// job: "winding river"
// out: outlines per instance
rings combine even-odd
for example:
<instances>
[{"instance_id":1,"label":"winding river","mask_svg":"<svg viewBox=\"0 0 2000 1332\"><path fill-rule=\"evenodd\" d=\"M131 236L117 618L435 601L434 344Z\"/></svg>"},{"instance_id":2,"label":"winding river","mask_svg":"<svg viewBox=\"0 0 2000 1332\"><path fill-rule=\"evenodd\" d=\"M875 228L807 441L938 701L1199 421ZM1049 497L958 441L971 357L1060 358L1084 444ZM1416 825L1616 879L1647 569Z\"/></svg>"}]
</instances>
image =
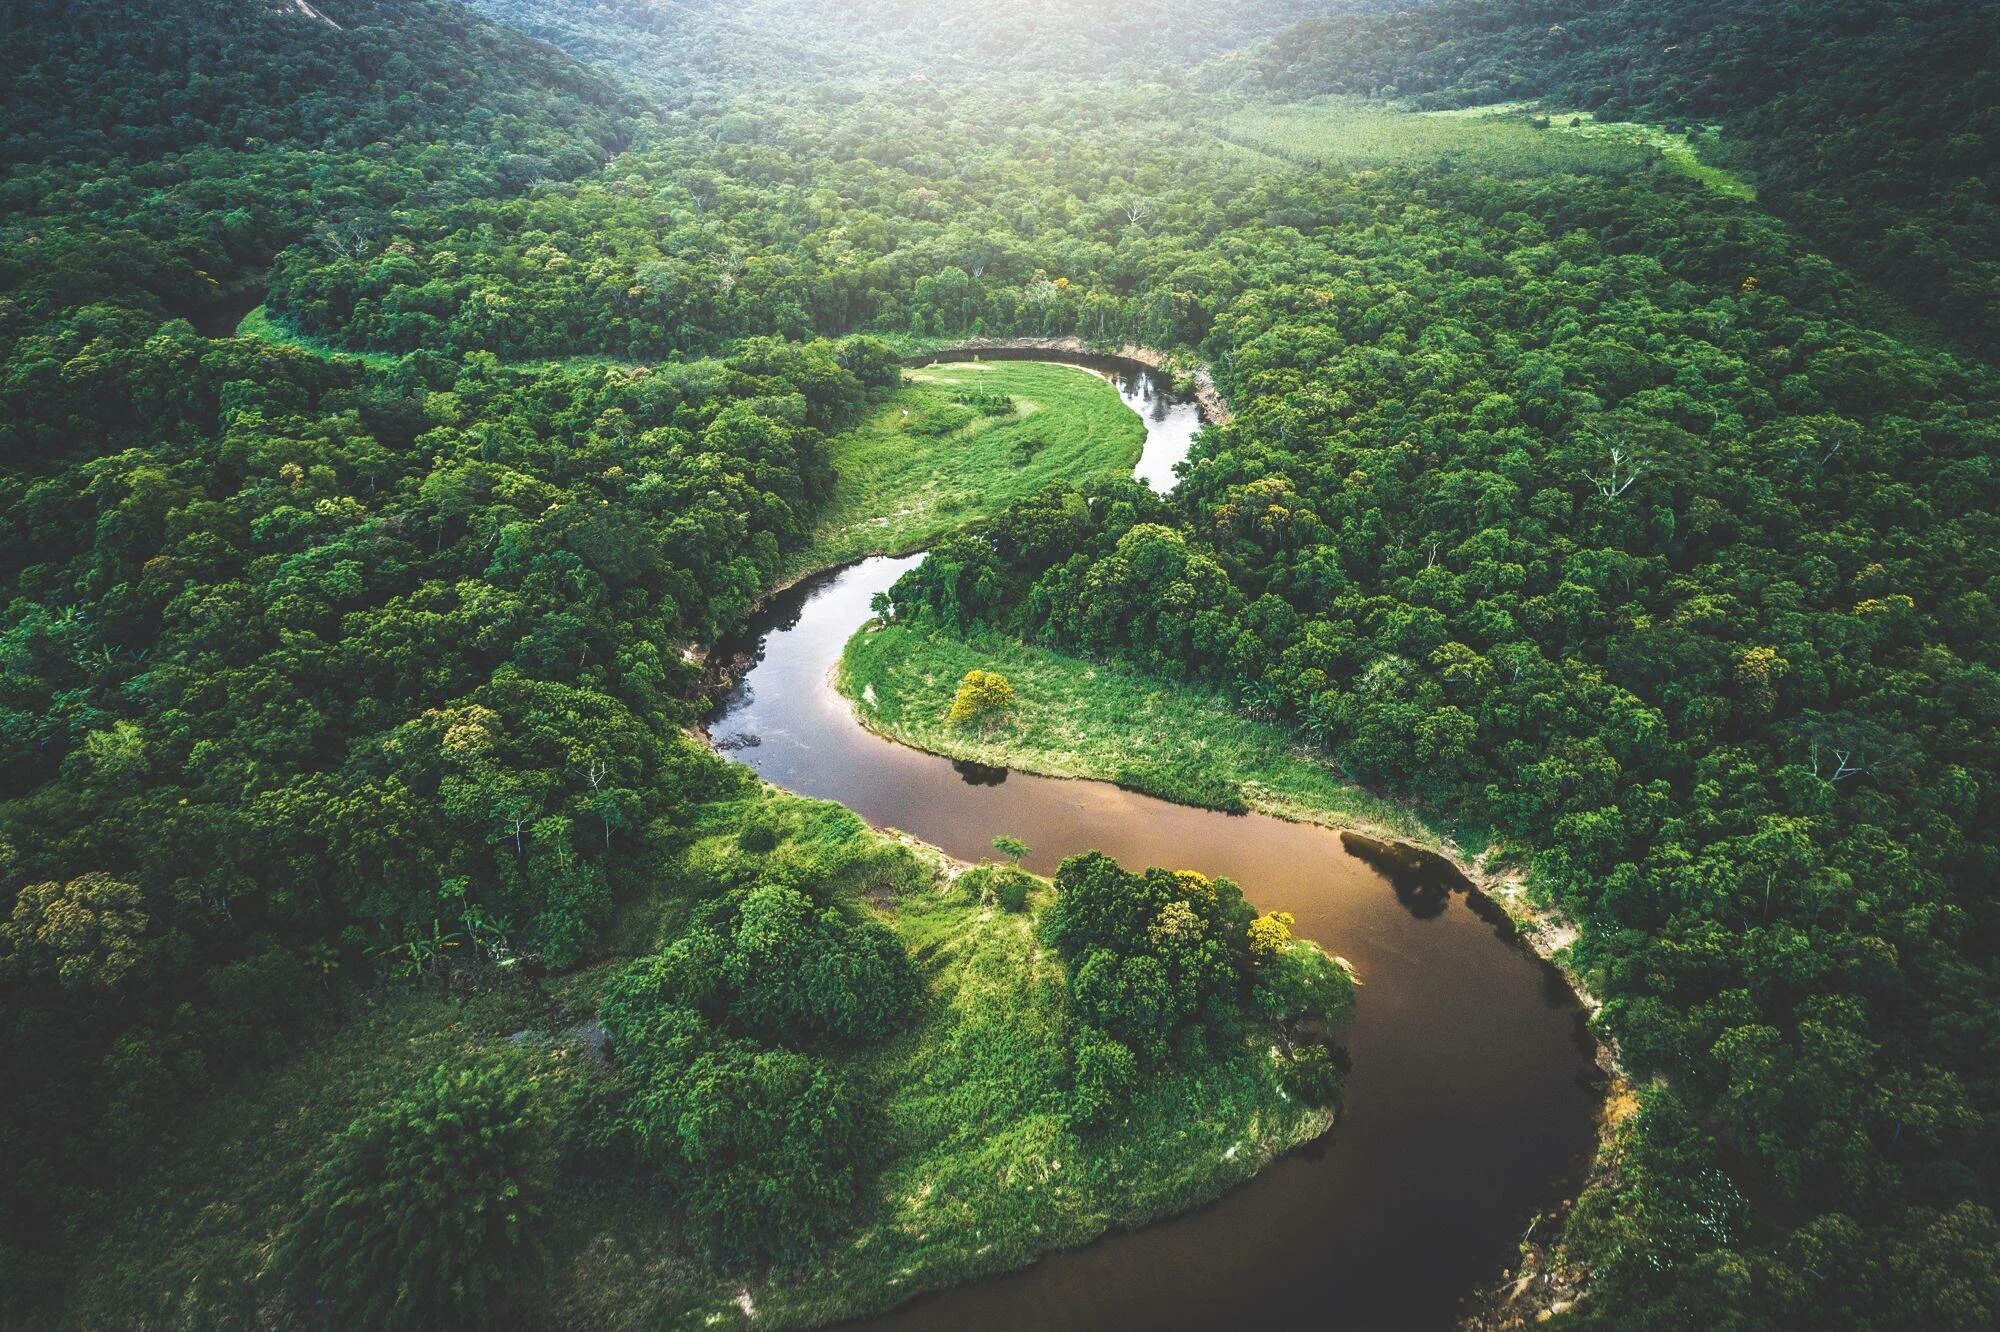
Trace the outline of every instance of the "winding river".
<instances>
[{"instance_id":1,"label":"winding river","mask_svg":"<svg viewBox=\"0 0 2000 1332\"><path fill-rule=\"evenodd\" d=\"M1099 848L1134 869L1157 864L1235 878L1258 908L1292 911L1297 931L1351 961L1361 982L1357 1017L1343 1037L1353 1059L1342 1120L1327 1138L1281 1160L1211 1207L1047 1257L1026 1269L924 1297L877 1322L881 1328L940 1329L1279 1327L1413 1329L1449 1327L1464 1298L1513 1259L1517 1242L1537 1213L1570 1197L1594 1147L1596 1072L1577 1001L1554 971L1515 942L1503 919L1468 894L1456 871L1436 858L1262 815L1232 816L1184 807L1095 782L1061 780L961 764L901 746L864 730L828 679L847 638L868 619L870 599L923 557L872 558L798 586L772 601L744 645L757 659L710 725L716 744L778 786L843 803L877 826L899 828L966 860L989 854L993 836L1012 833L1033 847L1027 866L1046 874L1072 853ZM1140 477L1165 489L1200 420L1148 371L1100 365L1149 426Z\"/></svg>"}]
</instances>

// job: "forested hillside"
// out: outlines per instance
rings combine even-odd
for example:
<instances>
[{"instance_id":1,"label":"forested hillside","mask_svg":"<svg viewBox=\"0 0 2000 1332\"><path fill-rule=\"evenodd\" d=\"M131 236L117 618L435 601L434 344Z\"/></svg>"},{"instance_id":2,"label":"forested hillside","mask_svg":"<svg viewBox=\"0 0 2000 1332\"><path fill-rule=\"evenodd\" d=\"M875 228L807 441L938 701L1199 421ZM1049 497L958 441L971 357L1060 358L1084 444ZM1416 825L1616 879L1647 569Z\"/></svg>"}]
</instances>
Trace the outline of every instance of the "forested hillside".
<instances>
[{"instance_id":1,"label":"forested hillside","mask_svg":"<svg viewBox=\"0 0 2000 1332\"><path fill-rule=\"evenodd\" d=\"M744 90L759 102L803 90L831 91L835 81L878 84L909 90L958 90L997 79L1024 85L1061 78L1149 77L1184 68L1282 29L1324 8L1310 0L1249 0L1222 6L1179 0L1137 8L1101 0L1026 0L1002 9L970 0L651 0L608 6L577 0L475 0L472 9L556 44L582 60L612 70L674 102ZM856 97L851 86L832 93L843 101Z\"/></svg>"},{"instance_id":2,"label":"forested hillside","mask_svg":"<svg viewBox=\"0 0 2000 1332\"><path fill-rule=\"evenodd\" d=\"M991 865L962 877L835 810L767 791L699 742L704 649L803 562L840 485L834 439L897 408L901 354L976 335L1142 343L1209 366L1236 415L1199 438L1176 491L1057 485L942 540L884 610L925 633L1015 637L1238 709L1327 773L1362 783L1522 873L1530 897L1577 928L1564 962L1605 1004L1596 1021L1640 1091L1560 1241L1589 1296L1549 1315L1566 1327L1984 1328L2000 1317L2000 914L2000 420L1995 9L1938 3L1461 3L1332 14L1293 0L1200 6L634 3L412 0L79 0L14 7L0 29L0 1155L0 1315L22 1326L686 1322L843 1319L1205 1200L1328 1122L1341 1090L1325 1027L1351 999L1346 974L1223 881L1075 859L1051 882ZM1755 199L1648 151L1508 121L1408 114L1516 100L1687 130L1758 186ZM1329 92L1366 100L1324 151L1277 151L1229 128ZM950 1178L945 1240L906 1215ZM1016 1188L1053 1158L1076 1162L1074 1191ZM1045 440L1024 424L996 508ZM259 301L284 341L230 335Z\"/></svg>"},{"instance_id":3,"label":"forested hillside","mask_svg":"<svg viewBox=\"0 0 2000 1332\"><path fill-rule=\"evenodd\" d=\"M163 0L140 9L92 0L38 0L12 9L0 37L0 88L7 114L0 126L0 208L7 245L0 278L15 294L4 316L9 323L101 302L200 317L256 276L281 247L301 237L366 227L385 210L517 190L538 181L590 174L631 138L639 105L561 55L494 28L444 0L400 4L336 0L319 9L259 0Z\"/></svg>"},{"instance_id":4,"label":"forested hillside","mask_svg":"<svg viewBox=\"0 0 2000 1332\"><path fill-rule=\"evenodd\" d=\"M1443 0L1381 13L1362 7L1307 22L1242 58L1224 77L1290 97L1335 92L1403 98L1418 107L1465 107L1532 99L1554 114L1577 110L1680 127L1720 122L1729 155L1752 169L1767 205L1903 302L1945 321L1954 336L1991 356L2000 345L2000 120L2000 7L1943 0L1855 0L1801 5L1767 0Z\"/></svg>"}]
</instances>

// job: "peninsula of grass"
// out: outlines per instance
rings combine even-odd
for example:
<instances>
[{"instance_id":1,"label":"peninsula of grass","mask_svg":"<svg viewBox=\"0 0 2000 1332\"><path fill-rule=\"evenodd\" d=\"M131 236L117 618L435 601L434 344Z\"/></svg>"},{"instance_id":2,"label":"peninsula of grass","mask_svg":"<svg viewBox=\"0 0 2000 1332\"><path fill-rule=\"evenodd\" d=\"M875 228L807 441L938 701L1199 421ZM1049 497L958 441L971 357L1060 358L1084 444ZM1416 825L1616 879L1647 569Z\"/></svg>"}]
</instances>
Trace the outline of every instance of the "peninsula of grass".
<instances>
[{"instance_id":1,"label":"peninsula of grass","mask_svg":"<svg viewBox=\"0 0 2000 1332\"><path fill-rule=\"evenodd\" d=\"M1130 475L1144 445L1145 426L1107 380L1081 367L1054 363L1004 360L947 363L906 372L902 388L855 427L831 441L838 486L796 568L801 572L836 566L871 553L904 553L924 547L970 520L999 512L1056 479L1081 484Z\"/></svg>"},{"instance_id":2,"label":"peninsula of grass","mask_svg":"<svg viewBox=\"0 0 2000 1332\"><path fill-rule=\"evenodd\" d=\"M991 629L956 634L925 626L891 624L866 627L848 642L835 680L866 726L902 743L948 757L1046 775L1107 781L1181 803L1230 811L1255 810L1290 819L1368 830L1424 844L1435 843L1437 834L1404 807L1347 782L1289 728L1246 718L1225 693L1038 648ZM1000 671L1013 686L1014 702L1005 719L988 726L963 726L947 719L954 692L967 670Z\"/></svg>"},{"instance_id":3,"label":"peninsula of grass","mask_svg":"<svg viewBox=\"0 0 2000 1332\"><path fill-rule=\"evenodd\" d=\"M767 872L807 873L828 897L893 928L918 968L922 989L912 1020L885 1044L824 1050L873 1110L874 1152L845 1230L828 1237L809 1261L781 1271L719 1267L687 1243L674 1193L646 1169L597 1160L595 1147L631 1093L618 1064L592 1055L591 1017L626 955L538 983L514 971L462 972L452 984L396 982L355 1003L353 1016L193 1109L104 1206L100 1230L52 1327L261 1326L282 1315L265 1269L269 1256L340 1128L432 1068L479 1054L508 1057L536 1094L558 1170L535 1230L548 1259L503 1321L512 1325L580 1327L790 1327L828 1324L881 1311L920 1293L1026 1265L1042 1254L1199 1207L1326 1130L1333 1116L1285 1097L1270 1052L1274 1036L1256 1021L1229 1050L1187 1053L1137 1091L1117 1122L1096 1131L1072 1127L1065 968L1035 937L1049 887L1040 879L1024 910L1004 910L952 861L873 830L844 808L745 781L740 795L703 807L686 848L664 861L660 896L627 905L627 946L644 954L684 930L690 903Z\"/></svg>"}]
</instances>

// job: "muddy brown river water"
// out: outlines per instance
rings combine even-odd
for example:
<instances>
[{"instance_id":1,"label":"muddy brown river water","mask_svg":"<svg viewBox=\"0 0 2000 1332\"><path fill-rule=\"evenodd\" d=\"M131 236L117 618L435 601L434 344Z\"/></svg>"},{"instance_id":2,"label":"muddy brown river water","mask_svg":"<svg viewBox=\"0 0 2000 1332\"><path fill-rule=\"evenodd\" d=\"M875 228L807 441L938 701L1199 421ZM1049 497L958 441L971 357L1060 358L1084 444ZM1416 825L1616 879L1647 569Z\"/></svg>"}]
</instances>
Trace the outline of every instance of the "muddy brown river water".
<instances>
[{"instance_id":1,"label":"muddy brown river water","mask_svg":"<svg viewBox=\"0 0 2000 1332\"><path fill-rule=\"evenodd\" d=\"M1157 864L1235 878L1258 908L1292 911L1298 933L1349 959L1360 981L1357 1016L1343 1037L1352 1059L1343 1115L1333 1132L1205 1209L1045 1258L1025 1270L922 1297L872 1325L900 1329L1324 1328L1419 1329L1448 1327L1468 1294L1498 1276L1534 1215L1572 1195L1593 1150L1597 1077L1578 1002L1552 968L1527 952L1446 862L1309 825L1193 809L1104 785L968 766L892 743L863 729L829 680L847 638L868 620L870 599L923 557L873 558L792 589L769 606L744 643L758 659L709 726L717 745L779 787L843 803L876 826L899 828L964 859L981 859L997 834L1013 834L1033 848L1026 865L1047 874L1068 854L1101 849L1133 869ZM1126 371L1120 392L1160 395L1137 404L1151 431L1173 429L1148 455L1178 459L1192 433L1159 384Z\"/></svg>"}]
</instances>

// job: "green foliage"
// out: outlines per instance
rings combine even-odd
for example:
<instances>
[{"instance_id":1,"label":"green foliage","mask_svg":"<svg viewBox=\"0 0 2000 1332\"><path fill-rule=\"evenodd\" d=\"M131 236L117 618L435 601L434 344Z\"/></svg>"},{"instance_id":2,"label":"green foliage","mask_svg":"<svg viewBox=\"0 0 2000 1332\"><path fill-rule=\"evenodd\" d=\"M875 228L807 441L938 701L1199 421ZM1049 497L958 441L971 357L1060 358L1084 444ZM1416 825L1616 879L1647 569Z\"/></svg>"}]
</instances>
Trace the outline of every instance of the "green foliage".
<instances>
[{"instance_id":1,"label":"green foliage","mask_svg":"<svg viewBox=\"0 0 2000 1332\"><path fill-rule=\"evenodd\" d=\"M778 810L753 809L741 826L767 830L749 846L740 831L731 840L758 859L718 864L716 878L754 880L701 905L686 929L658 952L622 968L606 987L599 1014L633 1089L620 1123L677 1201L688 1234L719 1263L799 1265L852 1216L875 1129L839 1057L799 1053L797 1045L851 1049L878 1043L909 1022L921 996L921 982L897 934L843 902L822 905L791 882L837 878L841 869L866 864L851 834L825 851L786 846Z\"/></svg>"},{"instance_id":2,"label":"green foliage","mask_svg":"<svg viewBox=\"0 0 2000 1332\"><path fill-rule=\"evenodd\" d=\"M645 1060L642 1087L627 1113L645 1159L672 1184L682 1204L688 1235L724 1263L802 1262L823 1235L845 1219L855 1203L857 1169L866 1134L859 1102L846 1080L830 1065L793 1051L760 1049L750 1042L714 1036L688 1010L680 1010L691 1034L659 1044Z\"/></svg>"},{"instance_id":3,"label":"green foliage","mask_svg":"<svg viewBox=\"0 0 2000 1332\"><path fill-rule=\"evenodd\" d=\"M1344 1085L1344 1066L1327 1046L1307 1042L1292 1049L1284 1055L1278 1076L1288 1094L1308 1105L1329 1106L1338 1104Z\"/></svg>"},{"instance_id":4,"label":"green foliage","mask_svg":"<svg viewBox=\"0 0 2000 1332\"><path fill-rule=\"evenodd\" d=\"M825 567L871 552L899 553L929 545L974 517L993 513L1061 478L1109 480L1129 476L1141 452L1145 428L1105 380L1079 367L1039 362L990 360L929 366L906 373L899 391L829 442L830 461L841 479L800 558L801 567ZM959 396L1008 405L1005 411L974 415L954 402Z\"/></svg>"},{"instance_id":5,"label":"green foliage","mask_svg":"<svg viewBox=\"0 0 2000 1332\"><path fill-rule=\"evenodd\" d=\"M532 1282L541 1252L536 1229L550 1183L544 1112L521 1068L501 1060L483 1060L437 1070L390 1103L365 1111L337 1136L272 1258L272 1274L305 1307L325 1308L340 1320L387 1328L482 1325L504 1312L511 1294Z\"/></svg>"},{"instance_id":6,"label":"green foliage","mask_svg":"<svg viewBox=\"0 0 2000 1332\"><path fill-rule=\"evenodd\" d=\"M2000 229L1992 224L1987 186L1997 165L1994 120L2000 99L1991 75L2000 47L2000 23L1990 6L1891 0L1865 4L1773 5L1734 0L1687 4L1648 0L1579 0L1553 5L1534 0L1448 0L1414 9L1315 18L1282 35L1217 76L1285 94L1352 93L1400 97L1426 107L1468 107L1539 98L1560 125L1571 107L1610 121L1644 120L1698 137L1752 168L1764 200L1839 256L1892 288L1900 300L1938 316L1960 337L1991 355L2000 272ZM1704 127L1712 120L1728 133L1720 143Z\"/></svg>"},{"instance_id":7,"label":"green foliage","mask_svg":"<svg viewBox=\"0 0 2000 1332\"><path fill-rule=\"evenodd\" d=\"M1309 941L1293 939L1255 959L1251 992L1256 1009L1274 1021L1335 1025L1352 1016L1355 997L1353 979L1344 967ZM1256 924L1252 926L1253 955L1257 946Z\"/></svg>"},{"instance_id":8,"label":"green foliage","mask_svg":"<svg viewBox=\"0 0 2000 1332\"><path fill-rule=\"evenodd\" d=\"M947 714L952 723L963 726L989 726L1003 718L1011 711L1014 703L1014 691L1007 679L999 673L974 668L962 677Z\"/></svg>"},{"instance_id":9,"label":"green foliage","mask_svg":"<svg viewBox=\"0 0 2000 1332\"><path fill-rule=\"evenodd\" d=\"M88 1264L36 1261L222 1066L284 1046L312 975L365 975L370 956L426 977L584 960L735 776L683 738L696 674L680 649L718 636L811 549L840 465L880 481L850 519L896 518L907 450L955 497L981 469L1021 486L1008 513L942 542L887 606L898 626L1062 649L1041 680L994 653L964 661L1022 684L1008 746L1076 699L1063 763L1209 803L1299 801L1355 777L1503 839L1582 928L1574 952L1632 1069L1675 1090L1641 1110L1602 1224L1578 1222L1607 1321L1983 1325L1994 1320L1990 884L1996 861L1995 382L1989 368L1910 342L1828 252L1989 352L1994 315L1992 6L1454 3L1334 16L1189 81L1171 67L1304 14L1291 0L1132 14L1036 0L1030 40L977 5L774 3L736 14L486 0L488 8L649 78L673 103L657 116L559 55L438 3L29 5L6 26L0 82L0 826L7 841L2 1220L10 1265L88 1282ZM994 414L971 384L928 384L912 431L847 435L900 373L886 342L814 340L872 327L913 348L990 332L1199 350L1239 413L1204 436L1172 498L1093 478L1125 444ZM836 1055L755 1048L726 969L744 896L768 888L773 956L796 957L840 892L911 885L886 850L767 877L769 855L851 837L822 820L773 842L733 832L716 914L689 922L684 891L653 909L693 944L671 963L707 1078L661 1102L716 1111L715 1139L659 1125L661 1170L700 1144L759 1144L731 1108L754 1100L778 1123ZM897 1200L986 1155L944 1126L974 1123L1021 1170L1075 1147L1049 1107L1076 1076L1066 1015L1021 1035L960 1016L949 1041L849 1049L926 1129ZM1130 1102L1135 1126L1189 1122L1219 1158L1273 1075L1136 1029L1146 1012L1227 1041L1258 999L1254 966L1223 987L1154 912L1163 940L1113 929L1066 956L1066 991L1185 1075ZM1202 101L1215 85L1404 97L1439 110L1538 96L1548 127ZM937 1281L1103 1229L1106 1193L1075 1214L987 1190L1012 1239L925 1260ZM834 1045L885 955L857 943L853 965L748 1002ZM1251 1166L1152 1168L1140 1147L1101 1131L1095 1159L1137 1184L1129 1221L1202 1195ZM1169 752L1105 759L1130 726L1088 716L1133 698L1267 730L1180 727ZM793 1245L840 1209L846 1136L807 1148ZM270 309L310 345L220 337L270 282ZM884 525L883 540L927 541L982 506L977 496ZM1018 959L1030 922L993 912L968 947ZM1759 198L1726 197L1686 173L1690 156L1753 174ZM1574 106L1604 125L1652 121L1644 152L1557 122ZM949 53L973 66L950 92L906 76ZM926 937L968 977L960 913ZM1715 1131L1761 1209L1721 1188ZM894 80L806 89L809 76L873 72Z\"/></svg>"},{"instance_id":10,"label":"green foliage","mask_svg":"<svg viewBox=\"0 0 2000 1332\"><path fill-rule=\"evenodd\" d=\"M1140 1071L1138 1060L1131 1047L1098 1028L1080 1024L1072 1037L1072 1089L1071 1120L1082 1129L1100 1128L1110 1123L1127 1105L1139 1085Z\"/></svg>"},{"instance_id":11,"label":"green foliage","mask_svg":"<svg viewBox=\"0 0 2000 1332\"><path fill-rule=\"evenodd\" d=\"M63 883L30 884L19 889L8 921L0 925L0 976L18 980L37 975L54 975L64 988L111 988L143 960L142 943L150 921L139 889L101 872L92 872Z\"/></svg>"}]
</instances>

